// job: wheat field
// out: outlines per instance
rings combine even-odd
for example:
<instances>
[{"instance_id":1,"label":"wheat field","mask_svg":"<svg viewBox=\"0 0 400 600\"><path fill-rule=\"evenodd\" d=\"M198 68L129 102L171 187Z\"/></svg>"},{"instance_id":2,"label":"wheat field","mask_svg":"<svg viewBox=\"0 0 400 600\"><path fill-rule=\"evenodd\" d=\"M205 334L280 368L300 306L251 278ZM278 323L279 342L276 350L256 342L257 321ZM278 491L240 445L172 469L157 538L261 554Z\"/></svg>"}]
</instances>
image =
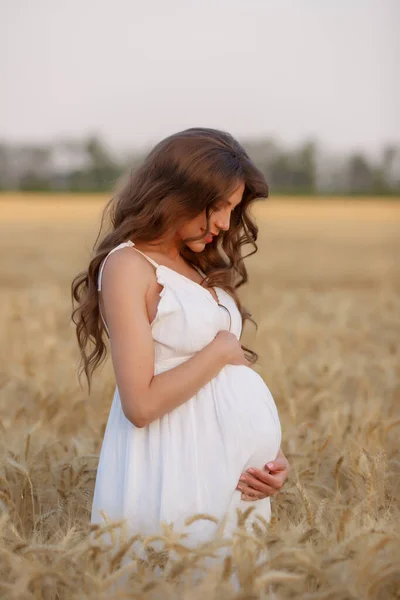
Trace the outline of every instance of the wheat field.
<instances>
[{"instance_id":1,"label":"wheat field","mask_svg":"<svg viewBox=\"0 0 400 600\"><path fill-rule=\"evenodd\" d=\"M258 324L258 332L248 323L242 339L261 355L256 368L272 391L279 411L283 430L282 447L292 466L288 482L272 500L273 518L268 526L260 522L250 536L241 529L229 544L229 555L219 567L206 570L203 579L194 585L191 578L213 546L192 554L168 527L164 533L165 553L154 552L150 540L128 539L122 547L103 542L99 530L90 530L89 519L97 462L115 383L110 362L98 373L90 398L76 379L78 352L70 319L70 281L86 265L97 230L105 197L25 196L0 196L0 335L0 597L10 599L100 599L111 598L254 599L261 598L321 600L400 599L400 465L399 448L400 414L400 202L356 199L273 199L259 204L253 209L260 229L257 254L247 260L251 282L239 293ZM110 523L103 528L115 536L123 525ZM141 547L147 548L147 560L138 559ZM232 572L236 572L239 588L232 586Z\"/></svg>"}]
</instances>

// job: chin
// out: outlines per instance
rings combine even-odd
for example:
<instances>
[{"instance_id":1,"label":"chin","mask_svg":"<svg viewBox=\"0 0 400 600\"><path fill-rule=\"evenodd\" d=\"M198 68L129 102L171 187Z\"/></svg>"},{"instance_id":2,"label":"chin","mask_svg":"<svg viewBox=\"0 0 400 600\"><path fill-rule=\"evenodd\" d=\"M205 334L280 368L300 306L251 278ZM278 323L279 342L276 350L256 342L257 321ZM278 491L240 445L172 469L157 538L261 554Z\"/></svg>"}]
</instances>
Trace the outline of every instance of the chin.
<instances>
[{"instance_id":1,"label":"chin","mask_svg":"<svg viewBox=\"0 0 400 600\"><path fill-rule=\"evenodd\" d=\"M199 240L196 242L190 242L186 244L187 247L194 252L201 252L206 246L206 242L201 241L203 240Z\"/></svg>"},{"instance_id":2,"label":"chin","mask_svg":"<svg viewBox=\"0 0 400 600\"><path fill-rule=\"evenodd\" d=\"M187 245L188 248L194 252L201 253L199 252L203 251L206 245L206 243L201 241L197 242L192 242L188 244Z\"/></svg>"}]
</instances>

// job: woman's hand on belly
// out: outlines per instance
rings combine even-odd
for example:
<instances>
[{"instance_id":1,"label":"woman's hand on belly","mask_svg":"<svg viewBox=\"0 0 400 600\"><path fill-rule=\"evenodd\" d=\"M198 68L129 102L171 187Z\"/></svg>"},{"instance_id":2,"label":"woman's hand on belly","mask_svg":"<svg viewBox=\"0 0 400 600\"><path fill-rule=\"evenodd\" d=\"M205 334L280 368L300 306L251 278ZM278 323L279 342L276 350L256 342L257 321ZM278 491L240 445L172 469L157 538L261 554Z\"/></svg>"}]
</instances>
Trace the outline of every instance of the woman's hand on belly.
<instances>
[{"instance_id":1,"label":"woman's hand on belly","mask_svg":"<svg viewBox=\"0 0 400 600\"><path fill-rule=\"evenodd\" d=\"M242 474L237 487L242 493L241 500L252 501L262 499L276 494L283 486L288 476L290 469L290 464L280 448L275 460L270 462L265 465L264 469L250 468Z\"/></svg>"}]
</instances>

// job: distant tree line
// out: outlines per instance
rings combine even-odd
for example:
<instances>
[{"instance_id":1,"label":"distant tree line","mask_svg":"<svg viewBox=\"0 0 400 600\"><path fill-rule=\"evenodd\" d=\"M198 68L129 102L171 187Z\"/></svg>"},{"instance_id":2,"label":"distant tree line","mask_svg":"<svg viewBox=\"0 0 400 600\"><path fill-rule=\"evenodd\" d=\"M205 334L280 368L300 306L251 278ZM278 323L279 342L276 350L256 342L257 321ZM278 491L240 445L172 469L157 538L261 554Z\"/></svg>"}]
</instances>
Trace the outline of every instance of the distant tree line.
<instances>
[{"instance_id":1,"label":"distant tree line","mask_svg":"<svg viewBox=\"0 0 400 600\"><path fill-rule=\"evenodd\" d=\"M338 155L329 154L314 141L308 141L292 149L286 149L272 139L253 141L240 140L252 159L265 175L272 193L299 194L351 194L374 195L400 195L400 146L386 145L374 160L361 151ZM59 140L53 143L40 145L0 143L0 190L91 192L110 191L121 173L140 164L147 152L138 152L119 157L96 135L80 140Z\"/></svg>"}]
</instances>

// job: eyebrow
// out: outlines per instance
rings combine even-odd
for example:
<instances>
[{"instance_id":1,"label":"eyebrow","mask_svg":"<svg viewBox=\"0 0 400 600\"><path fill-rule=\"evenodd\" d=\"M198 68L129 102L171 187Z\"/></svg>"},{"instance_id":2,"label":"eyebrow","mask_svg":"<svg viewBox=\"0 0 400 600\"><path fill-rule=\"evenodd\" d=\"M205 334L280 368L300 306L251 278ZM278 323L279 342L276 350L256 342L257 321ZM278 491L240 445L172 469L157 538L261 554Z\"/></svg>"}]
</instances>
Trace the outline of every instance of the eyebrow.
<instances>
[{"instance_id":1,"label":"eyebrow","mask_svg":"<svg viewBox=\"0 0 400 600\"><path fill-rule=\"evenodd\" d=\"M240 205L241 201L240 201L235 205L228 200L227 201L228 205L233 207L236 208Z\"/></svg>"},{"instance_id":2,"label":"eyebrow","mask_svg":"<svg viewBox=\"0 0 400 600\"><path fill-rule=\"evenodd\" d=\"M223 202L221 203L225 204L230 205L228 206L234 206L234 207L235 209L240 203L239 201L235 206L233 205L233 203L229 201L231 200L226 199L221 201Z\"/></svg>"}]
</instances>

